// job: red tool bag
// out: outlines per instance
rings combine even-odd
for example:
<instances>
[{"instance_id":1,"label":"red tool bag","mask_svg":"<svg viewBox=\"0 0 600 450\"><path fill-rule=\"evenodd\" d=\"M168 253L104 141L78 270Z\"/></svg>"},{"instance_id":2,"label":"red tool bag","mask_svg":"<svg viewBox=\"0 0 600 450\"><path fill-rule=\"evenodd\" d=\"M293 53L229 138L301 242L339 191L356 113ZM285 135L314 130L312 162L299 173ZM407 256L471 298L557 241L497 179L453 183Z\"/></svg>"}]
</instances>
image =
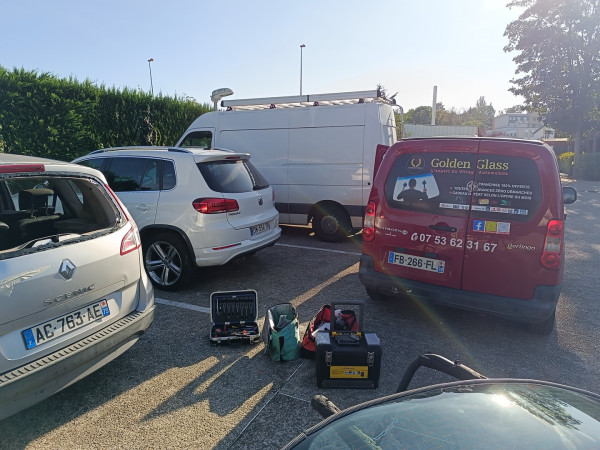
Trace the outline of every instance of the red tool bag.
<instances>
[{"instance_id":1,"label":"red tool bag","mask_svg":"<svg viewBox=\"0 0 600 450\"><path fill-rule=\"evenodd\" d=\"M331 305L323 305L315 316L309 323L305 331L301 345L300 354L303 358L315 359L315 337L318 332L324 330L329 330L331 322ZM349 331L358 331L359 327L357 316L353 310L336 310L336 330Z\"/></svg>"}]
</instances>

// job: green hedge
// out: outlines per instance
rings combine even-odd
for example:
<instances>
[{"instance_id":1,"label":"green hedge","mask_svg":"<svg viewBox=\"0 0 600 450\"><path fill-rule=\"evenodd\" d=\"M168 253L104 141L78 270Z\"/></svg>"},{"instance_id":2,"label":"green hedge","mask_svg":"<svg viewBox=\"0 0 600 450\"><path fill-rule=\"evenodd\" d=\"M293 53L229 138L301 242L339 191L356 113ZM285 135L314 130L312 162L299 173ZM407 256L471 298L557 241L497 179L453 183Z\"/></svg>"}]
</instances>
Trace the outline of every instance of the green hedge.
<instances>
[{"instance_id":1,"label":"green hedge","mask_svg":"<svg viewBox=\"0 0 600 450\"><path fill-rule=\"evenodd\" d=\"M80 82L74 79L60 79L50 74L20 69L8 70L0 66L0 150L5 152L40 156L68 161L100 148L133 145L174 145L185 130L198 116L212 109L210 104L199 104L193 101L159 95L153 98L149 93L127 89L120 90L93 85L90 81Z\"/></svg>"},{"instance_id":2,"label":"green hedge","mask_svg":"<svg viewBox=\"0 0 600 450\"><path fill-rule=\"evenodd\" d=\"M575 179L598 181L600 180L600 153L584 153L575 160L574 167L574 175Z\"/></svg>"},{"instance_id":3,"label":"green hedge","mask_svg":"<svg viewBox=\"0 0 600 450\"><path fill-rule=\"evenodd\" d=\"M560 172L571 175L573 174L573 168L574 152L565 152L560 154L558 158L558 163Z\"/></svg>"}]
</instances>

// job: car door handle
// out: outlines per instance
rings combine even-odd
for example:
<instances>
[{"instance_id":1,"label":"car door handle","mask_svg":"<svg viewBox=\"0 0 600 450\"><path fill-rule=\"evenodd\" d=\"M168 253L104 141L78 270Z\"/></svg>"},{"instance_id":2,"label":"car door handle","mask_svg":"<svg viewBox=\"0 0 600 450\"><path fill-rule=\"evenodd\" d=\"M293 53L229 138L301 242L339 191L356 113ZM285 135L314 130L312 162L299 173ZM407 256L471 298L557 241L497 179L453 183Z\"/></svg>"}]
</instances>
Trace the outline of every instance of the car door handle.
<instances>
[{"instance_id":1,"label":"car door handle","mask_svg":"<svg viewBox=\"0 0 600 450\"><path fill-rule=\"evenodd\" d=\"M143 211L148 211L150 208L145 204L138 204L137 206L136 204L136 209Z\"/></svg>"},{"instance_id":2,"label":"car door handle","mask_svg":"<svg viewBox=\"0 0 600 450\"><path fill-rule=\"evenodd\" d=\"M454 227L438 225L430 225L429 228L436 230L442 231L455 232L458 230Z\"/></svg>"}]
</instances>

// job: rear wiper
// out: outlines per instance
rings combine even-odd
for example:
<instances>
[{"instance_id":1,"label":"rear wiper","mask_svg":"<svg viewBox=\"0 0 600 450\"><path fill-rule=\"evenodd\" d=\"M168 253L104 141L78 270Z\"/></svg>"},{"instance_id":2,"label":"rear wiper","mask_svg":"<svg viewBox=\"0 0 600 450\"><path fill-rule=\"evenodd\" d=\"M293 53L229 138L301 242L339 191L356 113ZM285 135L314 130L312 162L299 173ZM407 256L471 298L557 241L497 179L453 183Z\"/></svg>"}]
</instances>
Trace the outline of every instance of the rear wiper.
<instances>
[{"instance_id":1,"label":"rear wiper","mask_svg":"<svg viewBox=\"0 0 600 450\"><path fill-rule=\"evenodd\" d=\"M19 249L26 249L31 248L38 247L50 244L57 244L68 240L80 238L81 236L80 234L72 233L66 233L64 234L60 234L38 238L32 240L20 246L19 245Z\"/></svg>"}]
</instances>

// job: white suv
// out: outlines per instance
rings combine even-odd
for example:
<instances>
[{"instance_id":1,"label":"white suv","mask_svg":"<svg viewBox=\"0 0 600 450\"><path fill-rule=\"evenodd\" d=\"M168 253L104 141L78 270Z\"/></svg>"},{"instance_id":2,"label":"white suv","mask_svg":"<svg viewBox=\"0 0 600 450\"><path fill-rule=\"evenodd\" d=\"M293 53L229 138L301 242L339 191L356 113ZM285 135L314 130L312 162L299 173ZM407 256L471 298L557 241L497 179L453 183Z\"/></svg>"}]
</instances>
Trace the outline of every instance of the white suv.
<instances>
[{"instance_id":1,"label":"white suv","mask_svg":"<svg viewBox=\"0 0 600 450\"><path fill-rule=\"evenodd\" d=\"M195 266L221 266L233 259L252 254L260 249L273 245L282 234L278 224L279 215L274 206L274 193L268 183L251 163L249 154L220 150L168 147L123 147L97 150L72 162L96 168L105 174L109 184L132 214L140 230L144 252L144 262L147 272L155 286L167 290L176 290L190 279Z\"/></svg>"},{"instance_id":2,"label":"white suv","mask_svg":"<svg viewBox=\"0 0 600 450\"><path fill-rule=\"evenodd\" d=\"M0 420L55 393L108 363L133 345L152 323L154 315L154 290L143 268L140 238L135 224L129 217L125 208L106 185L106 180L100 172L86 167L52 160L0 153Z\"/></svg>"}]
</instances>

